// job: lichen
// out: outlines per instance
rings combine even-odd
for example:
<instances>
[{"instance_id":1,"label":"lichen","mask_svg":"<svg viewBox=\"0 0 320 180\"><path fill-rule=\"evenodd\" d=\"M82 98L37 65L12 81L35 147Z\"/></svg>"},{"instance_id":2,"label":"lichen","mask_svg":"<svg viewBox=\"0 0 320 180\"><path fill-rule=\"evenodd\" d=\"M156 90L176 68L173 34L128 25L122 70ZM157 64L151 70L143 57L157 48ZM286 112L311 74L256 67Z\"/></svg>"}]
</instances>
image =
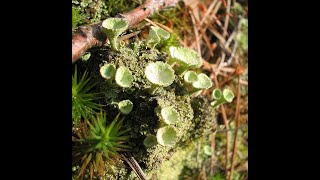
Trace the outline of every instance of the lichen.
<instances>
[{"instance_id":1,"label":"lichen","mask_svg":"<svg viewBox=\"0 0 320 180\"><path fill-rule=\"evenodd\" d=\"M98 50L92 51L92 63L84 64L89 68L93 78L100 82L98 86L100 92L103 92L104 97L102 101L105 104L104 109L108 112L107 116L114 117L118 112L117 106L113 103L125 100L130 100L134 105L132 111L124 118L123 127L132 129L129 133L130 137L128 144L131 148L130 152L139 164L144 172L151 175L156 175L158 170L162 168L164 163L178 150L182 148L194 141L209 134L211 129L214 128L214 114L213 109L206 98L201 96L194 97L189 94L183 85L184 79L180 76L175 76L173 83L166 87L157 87L156 91L149 93L153 85L146 77L145 70L148 63L155 62L166 62L169 57L167 53L158 51L157 49L150 49L143 43L138 44L132 44L127 47L121 47L118 52L114 51L107 46ZM159 143L150 147L146 147L143 142L149 136L156 136L158 129L166 125L161 119L161 108L172 107L179 113L179 120L170 126L174 128L176 132L176 143L171 146L164 146ZM101 66L108 63L115 65L116 68L123 67L127 68L132 74L133 80L129 88L124 88L117 85L114 80L108 81L101 76L99 70ZM128 179L133 179L137 177L130 171L126 171L127 175L125 177Z\"/></svg>"}]
</instances>

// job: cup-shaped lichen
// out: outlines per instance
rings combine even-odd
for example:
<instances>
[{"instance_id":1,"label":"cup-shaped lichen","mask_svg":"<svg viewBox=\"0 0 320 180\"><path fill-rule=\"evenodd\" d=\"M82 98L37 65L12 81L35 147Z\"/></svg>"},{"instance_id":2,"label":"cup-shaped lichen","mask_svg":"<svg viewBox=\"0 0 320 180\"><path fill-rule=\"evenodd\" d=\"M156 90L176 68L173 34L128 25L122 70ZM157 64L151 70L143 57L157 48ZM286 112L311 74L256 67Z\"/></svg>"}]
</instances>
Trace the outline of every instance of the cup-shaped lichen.
<instances>
[{"instance_id":1,"label":"cup-shaped lichen","mask_svg":"<svg viewBox=\"0 0 320 180\"><path fill-rule=\"evenodd\" d=\"M118 104L118 107L121 113L126 115L130 113L132 111L133 107L133 103L129 100L122 100L124 101L120 101Z\"/></svg>"},{"instance_id":2,"label":"cup-shaped lichen","mask_svg":"<svg viewBox=\"0 0 320 180\"><path fill-rule=\"evenodd\" d=\"M107 79L111 79L114 75L116 71L116 69L115 65L111 64L107 64L103 65L100 69L100 73L103 78Z\"/></svg>"},{"instance_id":3,"label":"cup-shaped lichen","mask_svg":"<svg viewBox=\"0 0 320 180\"><path fill-rule=\"evenodd\" d=\"M148 136L144 139L143 143L145 147L146 146L148 148L152 147L158 143L157 140L156 136L152 135Z\"/></svg>"},{"instance_id":4,"label":"cup-shaped lichen","mask_svg":"<svg viewBox=\"0 0 320 180\"><path fill-rule=\"evenodd\" d=\"M157 139L158 143L164 146L173 145L175 143L177 136L175 129L171 126L165 126L167 127L163 127L159 129L158 130L157 135Z\"/></svg>"},{"instance_id":5,"label":"cup-shaped lichen","mask_svg":"<svg viewBox=\"0 0 320 180\"><path fill-rule=\"evenodd\" d=\"M232 91L228 89L224 89L222 93L220 89L214 89L212 93L212 97L217 100L214 100L216 101L211 102L211 106L215 108L222 104L226 103L226 102L230 103L234 99L234 95Z\"/></svg>"},{"instance_id":6,"label":"cup-shaped lichen","mask_svg":"<svg viewBox=\"0 0 320 180\"><path fill-rule=\"evenodd\" d=\"M222 91L219 89L217 88L213 90L212 93L212 98L216 100L220 100L222 97Z\"/></svg>"},{"instance_id":7,"label":"cup-shaped lichen","mask_svg":"<svg viewBox=\"0 0 320 180\"><path fill-rule=\"evenodd\" d=\"M102 31L106 34L109 39L111 46L114 50L118 50L119 48L119 44L117 43L117 39L119 35L125 31L128 27L128 22L123 19L119 18L108 18L102 22Z\"/></svg>"},{"instance_id":8,"label":"cup-shaped lichen","mask_svg":"<svg viewBox=\"0 0 320 180\"><path fill-rule=\"evenodd\" d=\"M203 148L205 154L209 156L213 155L212 154L212 151L211 146L207 145L206 144Z\"/></svg>"},{"instance_id":9,"label":"cup-shaped lichen","mask_svg":"<svg viewBox=\"0 0 320 180\"><path fill-rule=\"evenodd\" d=\"M171 59L169 59L169 63L171 64L178 63L179 67L177 70L178 75L179 74L181 74L185 73L186 70L191 69L199 68L203 65L203 61L200 55L195 51L191 49L182 47L177 47L171 46L169 49L171 57Z\"/></svg>"},{"instance_id":10,"label":"cup-shaped lichen","mask_svg":"<svg viewBox=\"0 0 320 180\"><path fill-rule=\"evenodd\" d=\"M180 118L179 114L176 109L171 106L170 107L166 107L161 109L161 116L166 124L175 124L178 120L179 122Z\"/></svg>"},{"instance_id":11,"label":"cup-shaped lichen","mask_svg":"<svg viewBox=\"0 0 320 180\"><path fill-rule=\"evenodd\" d=\"M122 66L118 68L116 72L115 79L116 83L120 86L126 88L126 87L130 87L133 81L133 77L129 69L125 67Z\"/></svg>"},{"instance_id":12,"label":"cup-shaped lichen","mask_svg":"<svg viewBox=\"0 0 320 180\"><path fill-rule=\"evenodd\" d=\"M159 27L153 26L152 25L149 33L149 34L147 38L147 44L152 48L153 48L158 44L159 44L161 40L166 40L170 38L170 33Z\"/></svg>"},{"instance_id":13,"label":"cup-shaped lichen","mask_svg":"<svg viewBox=\"0 0 320 180\"><path fill-rule=\"evenodd\" d=\"M172 84L175 78L174 73L174 71L170 65L163 62L157 61L159 62L152 62L147 65L145 69L145 74L148 80L153 84L160 86L166 87Z\"/></svg>"},{"instance_id":14,"label":"cup-shaped lichen","mask_svg":"<svg viewBox=\"0 0 320 180\"><path fill-rule=\"evenodd\" d=\"M223 98L227 101L225 102L230 102L228 103L232 102L232 101L234 97L234 95L232 91L228 89L224 89L223 92Z\"/></svg>"},{"instance_id":15,"label":"cup-shaped lichen","mask_svg":"<svg viewBox=\"0 0 320 180\"><path fill-rule=\"evenodd\" d=\"M206 74L202 73L201 72L198 76L198 80L194 82L192 83L194 84L192 84L194 88L199 89L207 89L211 87L212 87L213 84L211 80Z\"/></svg>"},{"instance_id":16,"label":"cup-shaped lichen","mask_svg":"<svg viewBox=\"0 0 320 180\"><path fill-rule=\"evenodd\" d=\"M187 71L184 75L184 81L189 84L190 83L196 82L198 80L198 76L196 72L192 71Z\"/></svg>"}]
</instances>

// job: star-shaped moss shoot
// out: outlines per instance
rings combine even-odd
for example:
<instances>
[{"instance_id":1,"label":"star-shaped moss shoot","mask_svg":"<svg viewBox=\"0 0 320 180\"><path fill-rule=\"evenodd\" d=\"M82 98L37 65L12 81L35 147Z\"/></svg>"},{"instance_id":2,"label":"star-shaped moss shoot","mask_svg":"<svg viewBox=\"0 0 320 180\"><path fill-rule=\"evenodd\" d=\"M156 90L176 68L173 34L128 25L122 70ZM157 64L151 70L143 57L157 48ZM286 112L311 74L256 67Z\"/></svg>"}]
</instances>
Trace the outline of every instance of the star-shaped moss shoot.
<instances>
[{"instance_id":1,"label":"star-shaped moss shoot","mask_svg":"<svg viewBox=\"0 0 320 180\"><path fill-rule=\"evenodd\" d=\"M174 67L178 68L176 70L176 71L179 75L184 74L186 70L191 69L199 68L203 65L203 61L201 57L197 52L193 50L188 48L171 46L169 49L171 57L169 60L169 64L173 64L176 63L179 65Z\"/></svg>"},{"instance_id":2,"label":"star-shaped moss shoot","mask_svg":"<svg viewBox=\"0 0 320 180\"><path fill-rule=\"evenodd\" d=\"M159 27L153 26L152 25L149 33L149 34L147 38L147 42L148 46L150 46L153 50L155 46L160 43L161 40L166 40L170 38L170 33Z\"/></svg>"},{"instance_id":3,"label":"star-shaped moss shoot","mask_svg":"<svg viewBox=\"0 0 320 180\"><path fill-rule=\"evenodd\" d=\"M114 75L116 71L116 69L115 65L111 64L107 64L103 65L100 69L100 73L103 78L107 79L111 79Z\"/></svg>"},{"instance_id":4,"label":"star-shaped moss shoot","mask_svg":"<svg viewBox=\"0 0 320 180\"><path fill-rule=\"evenodd\" d=\"M106 35L109 39L111 47L115 50L119 50L119 43L117 42L118 38L128 27L128 23L126 20L119 18L108 18L102 22L102 30Z\"/></svg>"},{"instance_id":5,"label":"star-shaped moss shoot","mask_svg":"<svg viewBox=\"0 0 320 180\"><path fill-rule=\"evenodd\" d=\"M192 71L186 71L186 73L184 75L184 81L189 84L194 82L198 81L198 76L196 72Z\"/></svg>"},{"instance_id":6,"label":"star-shaped moss shoot","mask_svg":"<svg viewBox=\"0 0 320 180\"><path fill-rule=\"evenodd\" d=\"M212 98L216 100L212 102L211 101L211 106L215 108L222 104L227 103L225 102L231 103L233 100L235 96L234 95L232 91L228 89L224 89L222 93L220 89L214 89L212 92Z\"/></svg>"},{"instance_id":7,"label":"star-shaped moss shoot","mask_svg":"<svg viewBox=\"0 0 320 180\"><path fill-rule=\"evenodd\" d=\"M171 124L175 124L178 120L179 122L180 118L179 114L176 109L174 109L171 105L170 107L166 107L161 109L161 116L165 123L170 125Z\"/></svg>"},{"instance_id":8,"label":"star-shaped moss shoot","mask_svg":"<svg viewBox=\"0 0 320 180\"><path fill-rule=\"evenodd\" d=\"M177 138L175 129L174 128L170 126L165 126L167 127L163 127L159 129L158 128L157 135L157 139L158 143L164 146L166 146L173 145L176 141Z\"/></svg>"},{"instance_id":9,"label":"star-shaped moss shoot","mask_svg":"<svg viewBox=\"0 0 320 180\"><path fill-rule=\"evenodd\" d=\"M213 86L213 84L211 80L206 74L202 73L201 73L199 74L198 75L198 80L192 83L193 87L198 90L205 89L207 89Z\"/></svg>"},{"instance_id":10,"label":"star-shaped moss shoot","mask_svg":"<svg viewBox=\"0 0 320 180\"><path fill-rule=\"evenodd\" d=\"M159 86L166 87L172 84L175 78L174 73L174 71L170 65L163 62L159 62L152 62L147 65L145 69L145 74L147 78L151 83Z\"/></svg>"},{"instance_id":11,"label":"star-shaped moss shoot","mask_svg":"<svg viewBox=\"0 0 320 180\"><path fill-rule=\"evenodd\" d=\"M133 77L129 69L125 67L122 66L118 68L116 72L115 79L116 83L120 86L125 88L130 87L133 81Z\"/></svg>"},{"instance_id":12,"label":"star-shaped moss shoot","mask_svg":"<svg viewBox=\"0 0 320 180\"><path fill-rule=\"evenodd\" d=\"M158 143L157 140L156 136L152 135L149 135L151 136L147 136L144 140L143 143L145 147L150 148L157 144Z\"/></svg>"},{"instance_id":13,"label":"star-shaped moss shoot","mask_svg":"<svg viewBox=\"0 0 320 180\"><path fill-rule=\"evenodd\" d=\"M129 114L132 110L133 108L133 103L129 100L123 100L124 101L120 101L118 104L118 107L121 113L125 115Z\"/></svg>"}]
</instances>

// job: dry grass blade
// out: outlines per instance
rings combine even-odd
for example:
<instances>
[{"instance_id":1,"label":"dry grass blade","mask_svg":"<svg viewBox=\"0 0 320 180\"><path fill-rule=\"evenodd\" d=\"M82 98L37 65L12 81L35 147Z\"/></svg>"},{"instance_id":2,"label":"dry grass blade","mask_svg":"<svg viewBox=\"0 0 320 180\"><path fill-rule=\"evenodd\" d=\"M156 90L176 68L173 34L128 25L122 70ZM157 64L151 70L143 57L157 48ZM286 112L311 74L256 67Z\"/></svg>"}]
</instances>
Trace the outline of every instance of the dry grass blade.
<instances>
[{"instance_id":1,"label":"dry grass blade","mask_svg":"<svg viewBox=\"0 0 320 180\"><path fill-rule=\"evenodd\" d=\"M213 48L205 32L198 21L196 20L198 19L194 18L193 19L195 22L194 27L198 27L198 32L199 30L201 34L198 40L197 41L199 40L200 41L201 37L204 39L208 49L209 49L209 53L211 58L213 55L213 51L212 53ZM194 12L195 11L191 11L192 18L193 17L195 17ZM199 47L201 43L201 42L199 42Z\"/></svg>"},{"instance_id":2,"label":"dry grass blade","mask_svg":"<svg viewBox=\"0 0 320 180\"><path fill-rule=\"evenodd\" d=\"M214 2L213 0L206 12L204 16L203 15L201 22L200 20L200 25L201 27L204 23L206 19L207 21L207 18L210 14L215 6L217 4L218 0L214 0Z\"/></svg>"},{"instance_id":3,"label":"dry grass blade","mask_svg":"<svg viewBox=\"0 0 320 180\"><path fill-rule=\"evenodd\" d=\"M139 165L132 155L129 153L128 153L121 154L122 157L128 164L135 173L140 180L147 180L147 179L144 173Z\"/></svg>"},{"instance_id":4,"label":"dry grass blade","mask_svg":"<svg viewBox=\"0 0 320 180\"><path fill-rule=\"evenodd\" d=\"M189 11L190 16L191 14L191 18L193 25L194 32L196 39L197 50L199 54L201 54L201 50L200 41L199 34L197 28L196 20L194 19L196 19L194 14L193 13L193 9L192 9L190 10Z\"/></svg>"},{"instance_id":5,"label":"dry grass blade","mask_svg":"<svg viewBox=\"0 0 320 180\"><path fill-rule=\"evenodd\" d=\"M226 37L227 35L227 31L229 23L230 15L231 0L228 0L227 3L227 8L226 17L224 25L223 37Z\"/></svg>"}]
</instances>

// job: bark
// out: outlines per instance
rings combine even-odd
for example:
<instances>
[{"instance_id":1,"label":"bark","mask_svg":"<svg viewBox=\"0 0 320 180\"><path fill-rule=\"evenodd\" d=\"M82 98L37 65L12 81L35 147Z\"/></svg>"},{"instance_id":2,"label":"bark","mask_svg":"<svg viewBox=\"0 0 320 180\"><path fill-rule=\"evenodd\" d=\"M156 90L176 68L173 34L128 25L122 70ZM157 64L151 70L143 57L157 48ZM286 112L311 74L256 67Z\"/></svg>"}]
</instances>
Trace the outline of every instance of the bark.
<instances>
[{"instance_id":1,"label":"bark","mask_svg":"<svg viewBox=\"0 0 320 180\"><path fill-rule=\"evenodd\" d=\"M106 42L107 38L100 29L102 22L97 23L86 26L80 26L72 37L72 62L74 62L80 58L83 53L92 47L97 46L102 46ZM144 3L135 9L126 13L120 14L115 17L126 19L125 20L129 23L129 27L131 27L142 21L145 18L151 15L155 12L171 6L175 6L179 0L146 0Z\"/></svg>"}]
</instances>

